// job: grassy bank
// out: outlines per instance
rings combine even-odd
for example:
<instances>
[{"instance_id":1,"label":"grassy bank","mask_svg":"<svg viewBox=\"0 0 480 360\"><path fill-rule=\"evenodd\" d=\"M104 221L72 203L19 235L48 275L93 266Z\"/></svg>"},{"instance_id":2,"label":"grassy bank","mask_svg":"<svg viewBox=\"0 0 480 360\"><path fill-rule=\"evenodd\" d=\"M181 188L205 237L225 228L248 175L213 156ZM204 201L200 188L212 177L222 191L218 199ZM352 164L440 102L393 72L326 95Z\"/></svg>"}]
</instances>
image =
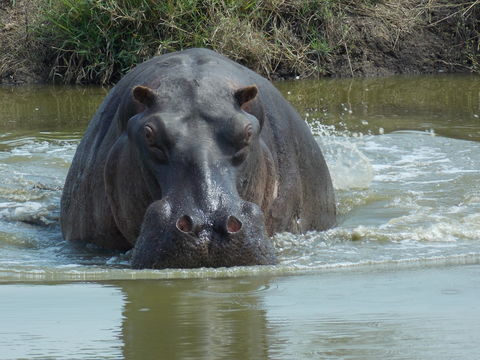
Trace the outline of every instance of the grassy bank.
<instances>
[{"instance_id":1,"label":"grassy bank","mask_svg":"<svg viewBox=\"0 0 480 360\"><path fill-rule=\"evenodd\" d=\"M214 49L270 78L326 76L370 76L403 73L420 73L442 71L480 71L480 1L407 0L163 0L0 0L6 10L30 7L29 14L35 14L25 26L25 35L30 45L21 60L39 64L44 78L64 83L113 83L136 64L155 55L190 47L206 47ZM0 76L12 66L12 54L0 56ZM35 49L36 58L32 59L31 49Z\"/></svg>"},{"instance_id":2,"label":"grassy bank","mask_svg":"<svg viewBox=\"0 0 480 360\"><path fill-rule=\"evenodd\" d=\"M206 47L214 49L269 77L296 74L307 76L326 72L322 65L330 53L344 40L346 28L341 21L352 2L343 0L270 0L266 1L246 0L169 0L165 1L145 0L63 0L48 2L44 12L48 25L42 35L46 42L58 50L52 53L56 71L65 81L110 82L139 62L158 54L191 47ZM360 0L361 6L372 5L373 0Z\"/></svg>"}]
</instances>

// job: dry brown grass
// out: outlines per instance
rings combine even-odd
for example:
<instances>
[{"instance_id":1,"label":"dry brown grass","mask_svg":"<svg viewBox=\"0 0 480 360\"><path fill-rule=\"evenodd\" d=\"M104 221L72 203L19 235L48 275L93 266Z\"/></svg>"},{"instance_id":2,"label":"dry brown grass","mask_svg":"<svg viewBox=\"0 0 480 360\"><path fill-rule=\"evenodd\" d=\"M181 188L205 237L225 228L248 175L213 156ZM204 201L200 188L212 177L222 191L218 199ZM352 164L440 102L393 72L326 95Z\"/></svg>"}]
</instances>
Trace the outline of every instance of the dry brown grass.
<instances>
[{"instance_id":1,"label":"dry brown grass","mask_svg":"<svg viewBox=\"0 0 480 360\"><path fill-rule=\"evenodd\" d=\"M216 18L209 44L210 46L230 58L244 64L250 68L271 78L275 76L275 74L288 72L298 74L307 75L311 70L311 61L308 57L308 46L302 43L288 27L282 24L281 26L272 28L270 36L267 38L264 32L255 28L253 24L245 20L229 18L221 15Z\"/></svg>"},{"instance_id":2,"label":"dry brown grass","mask_svg":"<svg viewBox=\"0 0 480 360\"><path fill-rule=\"evenodd\" d=\"M37 14L35 2L24 0L16 0L14 5L11 0L2 0L0 3L0 83L27 83L38 82L44 80L42 68L42 49L31 32L32 24L35 20L33 14Z\"/></svg>"},{"instance_id":3,"label":"dry brown grass","mask_svg":"<svg viewBox=\"0 0 480 360\"><path fill-rule=\"evenodd\" d=\"M155 55L195 46L212 48L270 78L298 76L304 77L329 75L336 76L366 76L405 73L447 71L479 71L480 0L242 0L171 0L167 1L145 0L74 0L14 0L0 0L0 78L12 82L30 81L29 73L37 80L47 74L58 81L84 83L111 83L116 81L135 64ZM49 71L43 71L41 59L46 63ZM12 26L6 23L8 18L14 19ZM32 14L42 14L37 20Z\"/></svg>"}]
</instances>

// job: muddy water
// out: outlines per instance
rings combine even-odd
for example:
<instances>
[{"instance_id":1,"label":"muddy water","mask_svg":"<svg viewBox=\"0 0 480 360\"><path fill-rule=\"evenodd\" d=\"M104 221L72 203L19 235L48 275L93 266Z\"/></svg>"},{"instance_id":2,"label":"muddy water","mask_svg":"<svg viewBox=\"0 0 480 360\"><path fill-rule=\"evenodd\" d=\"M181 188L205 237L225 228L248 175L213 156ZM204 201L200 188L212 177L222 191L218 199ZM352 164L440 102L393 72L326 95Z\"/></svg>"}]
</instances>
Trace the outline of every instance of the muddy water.
<instances>
[{"instance_id":1,"label":"muddy water","mask_svg":"<svg viewBox=\"0 0 480 360\"><path fill-rule=\"evenodd\" d=\"M353 80L294 81L276 84L309 122L327 159L336 188L340 224L333 230L296 236L281 233L274 238L280 262L277 266L222 269L135 271L128 268L129 254L102 251L90 246L73 246L62 241L58 226L59 200L66 172L85 126L106 92L105 88L38 87L0 88L0 315L0 359L120 359L219 359L310 359L314 358L371 359L477 359L480 336L480 155L480 78L469 76L433 76Z\"/></svg>"}]
</instances>

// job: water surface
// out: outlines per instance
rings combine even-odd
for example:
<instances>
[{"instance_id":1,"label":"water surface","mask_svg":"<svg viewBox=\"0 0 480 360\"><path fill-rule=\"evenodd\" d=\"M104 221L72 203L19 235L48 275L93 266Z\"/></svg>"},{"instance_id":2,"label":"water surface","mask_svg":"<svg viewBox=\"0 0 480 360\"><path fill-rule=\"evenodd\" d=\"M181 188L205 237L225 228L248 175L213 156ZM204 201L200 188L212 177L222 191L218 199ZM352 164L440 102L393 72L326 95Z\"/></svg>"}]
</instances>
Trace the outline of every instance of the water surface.
<instances>
[{"instance_id":1,"label":"water surface","mask_svg":"<svg viewBox=\"0 0 480 360\"><path fill-rule=\"evenodd\" d=\"M477 359L476 345L480 339L478 298L480 294L480 82L478 77L444 75L350 80L293 81L276 84L309 123L325 155L334 181L339 212L338 227L325 232L301 235L279 234L274 239L280 262L277 266L214 269L143 271L129 269L129 254L107 252L92 246L76 246L63 242L58 226L59 202L64 179L77 145L88 122L108 90L95 87L0 87L0 283L0 359L40 358L137 358L177 358L181 359L250 358L289 359L293 358L396 359Z\"/></svg>"},{"instance_id":2,"label":"water surface","mask_svg":"<svg viewBox=\"0 0 480 360\"><path fill-rule=\"evenodd\" d=\"M219 279L149 280L59 284L43 283L35 285L26 283L0 285L0 358L57 359L327 359L478 359L480 266L471 265L458 267L426 267L411 269L384 269L364 268L353 271L327 271L320 274L274 277L266 275Z\"/></svg>"}]
</instances>

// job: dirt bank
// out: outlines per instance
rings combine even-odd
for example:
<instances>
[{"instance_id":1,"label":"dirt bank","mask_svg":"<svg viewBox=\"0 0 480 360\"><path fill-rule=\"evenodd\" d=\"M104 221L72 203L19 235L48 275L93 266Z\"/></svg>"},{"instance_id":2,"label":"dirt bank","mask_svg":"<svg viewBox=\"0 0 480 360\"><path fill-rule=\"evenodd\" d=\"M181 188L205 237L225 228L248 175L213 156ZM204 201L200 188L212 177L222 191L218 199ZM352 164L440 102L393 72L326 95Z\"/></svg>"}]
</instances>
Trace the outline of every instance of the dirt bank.
<instances>
[{"instance_id":1,"label":"dirt bank","mask_svg":"<svg viewBox=\"0 0 480 360\"><path fill-rule=\"evenodd\" d=\"M38 15L38 2L26 0L0 0L0 84L19 84L49 82L48 69L43 63L44 50L32 31Z\"/></svg>"},{"instance_id":2,"label":"dirt bank","mask_svg":"<svg viewBox=\"0 0 480 360\"><path fill-rule=\"evenodd\" d=\"M349 42L345 42L330 58L327 67L328 73L334 76L377 76L399 74L412 74L446 72L479 72L480 53L479 42L480 20L480 1L471 2L447 1L395 0L397 1L384 1L373 7L361 7L353 10L346 18Z\"/></svg>"},{"instance_id":3,"label":"dirt bank","mask_svg":"<svg viewBox=\"0 0 480 360\"><path fill-rule=\"evenodd\" d=\"M271 78L330 76L337 77L380 76L396 74L409 74L447 72L480 72L480 1L404 0L365 1L329 0L324 2L311 0L312 4L322 4L322 17L318 16L310 23L299 17L295 7L308 5L307 0L270 0L256 3L265 15L267 9L274 9L269 13L282 18L275 23L256 19L231 20L222 15L224 23L217 21L218 26L199 42L213 48ZM77 77L64 75L71 64L77 73L81 66L87 66L86 60L78 56L68 57L76 49L62 48L62 37L48 38L39 29L52 26L42 15L46 0L0 0L0 84L16 84L50 82L54 80L62 82L115 82L128 67L111 66L109 77ZM181 47L174 38L167 48L155 44L148 49L137 51L147 57ZM316 26L319 37L312 40L311 26ZM170 27L182 33L181 25L169 23ZM250 37L244 35L249 29L253 29ZM311 8L311 14L317 14ZM161 45L165 39L159 39Z\"/></svg>"}]
</instances>

